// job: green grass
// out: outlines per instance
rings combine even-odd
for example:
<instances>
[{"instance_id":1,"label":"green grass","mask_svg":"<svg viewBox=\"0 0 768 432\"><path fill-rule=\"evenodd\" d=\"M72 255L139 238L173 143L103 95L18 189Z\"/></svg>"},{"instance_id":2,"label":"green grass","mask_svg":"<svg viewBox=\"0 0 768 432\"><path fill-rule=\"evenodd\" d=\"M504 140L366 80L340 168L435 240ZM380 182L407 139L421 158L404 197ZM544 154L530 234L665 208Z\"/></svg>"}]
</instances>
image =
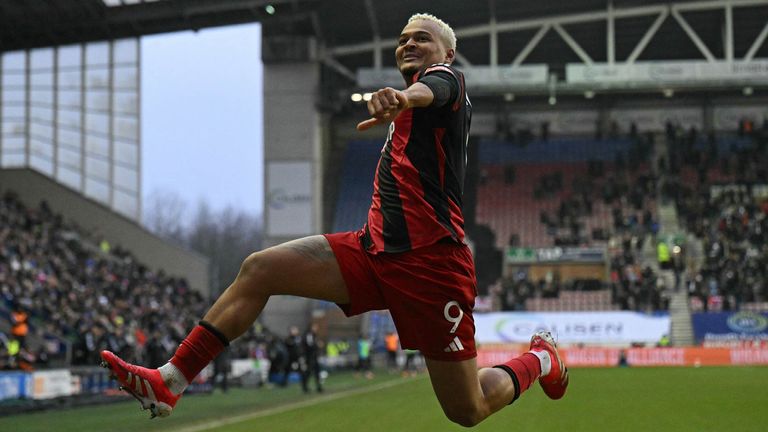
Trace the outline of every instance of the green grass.
<instances>
[{"instance_id":1,"label":"green grass","mask_svg":"<svg viewBox=\"0 0 768 432\"><path fill-rule=\"evenodd\" d=\"M570 389L562 401L549 401L538 387L533 388L512 406L504 409L475 428L481 431L597 431L610 430L633 431L766 431L768 426L768 368L698 368L572 369ZM329 381L329 392L319 397L302 395L296 386L286 390L238 390L225 394L203 395L184 398L170 418L148 421L134 401L106 406L31 414L0 418L0 431L129 431L178 430L235 416L251 415L255 417L205 430L228 432L241 431L358 431L447 431L464 429L445 420L426 378L405 379L379 374L375 380L355 380L350 375L333 376Z\"/></svg>"}]
</instances>

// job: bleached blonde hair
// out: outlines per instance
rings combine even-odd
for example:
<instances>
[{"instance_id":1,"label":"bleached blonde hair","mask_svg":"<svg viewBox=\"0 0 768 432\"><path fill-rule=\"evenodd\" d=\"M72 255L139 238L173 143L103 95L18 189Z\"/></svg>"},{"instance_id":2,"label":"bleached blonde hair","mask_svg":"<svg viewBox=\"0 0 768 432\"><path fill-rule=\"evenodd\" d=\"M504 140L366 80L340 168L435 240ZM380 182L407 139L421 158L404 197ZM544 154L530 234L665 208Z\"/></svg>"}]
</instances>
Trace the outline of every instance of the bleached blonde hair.
<instances>
[{"instance_id":1,"label":"bleached blonde hair","mask_svg":"<svg viewBox=\"0 0 768 432\"><path fill-rule=\"evenodd\" d=\"M457 41L454 30L444 21L431 14L423 13L418 13L411 16L408 21L408 24L417 20L425 20L433 22L439 27L440 36L446 44L447 48L456 49L456 45Z\"/></svg>"}]
</instances>

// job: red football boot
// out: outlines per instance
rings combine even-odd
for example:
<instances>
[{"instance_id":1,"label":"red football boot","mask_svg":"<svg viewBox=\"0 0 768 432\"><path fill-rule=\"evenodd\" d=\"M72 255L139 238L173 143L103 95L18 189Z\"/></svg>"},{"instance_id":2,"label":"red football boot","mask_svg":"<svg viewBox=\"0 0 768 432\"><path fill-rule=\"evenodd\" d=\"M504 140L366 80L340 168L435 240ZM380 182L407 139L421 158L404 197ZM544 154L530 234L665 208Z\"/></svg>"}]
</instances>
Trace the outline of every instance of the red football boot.
<instances>
[{"instance_id":1,"label":"red football boot","mask_svg":"<svg viewBox=\"0 0 768 432\"><path fill-rule=\"evenodd\" d=\"M111 352L105 350L100 353L103 360L101 366L111 370L110 377L117 380L121 388L133 396L141 403L142 409L151 411L151 418L169 416L180 395L174 395L166 386L158 370L145 368L127 363Z\"/></svg>"},{"instance_id":2,"label":"red football boot","mask_svg":"<svg viewBox=\"0 0 768 432\"><path fill-rule=\"evenodd\" d=\"M532 336L530 347L530 351L548 351L551 361L551 370L547 375L539 377L539 382L546 395L552 399L559 399L563 397L567 388L569 380L568 374L568 370L558 353L555 341L549 331L539 331Z\"/></svg>"}]
</instances>

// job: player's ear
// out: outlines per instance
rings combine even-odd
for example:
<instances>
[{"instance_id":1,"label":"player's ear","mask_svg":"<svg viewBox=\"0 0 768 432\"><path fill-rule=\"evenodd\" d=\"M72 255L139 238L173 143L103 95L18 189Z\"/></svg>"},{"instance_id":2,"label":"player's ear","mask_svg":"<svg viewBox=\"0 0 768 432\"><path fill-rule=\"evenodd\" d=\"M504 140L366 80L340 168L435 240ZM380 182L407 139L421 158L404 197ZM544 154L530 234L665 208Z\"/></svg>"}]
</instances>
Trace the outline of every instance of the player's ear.
<instances>
[{"instance_id":1,"label":"player's ear","mask_svg":"<svg viewBox=\"0 0 768 432\"><path fill-rule=\"evenodd\" d=\"M452 64L455 58L455 49L449 47L446 51L445 61L444 62L448 64Z\"/></svg>"}]
</instances>

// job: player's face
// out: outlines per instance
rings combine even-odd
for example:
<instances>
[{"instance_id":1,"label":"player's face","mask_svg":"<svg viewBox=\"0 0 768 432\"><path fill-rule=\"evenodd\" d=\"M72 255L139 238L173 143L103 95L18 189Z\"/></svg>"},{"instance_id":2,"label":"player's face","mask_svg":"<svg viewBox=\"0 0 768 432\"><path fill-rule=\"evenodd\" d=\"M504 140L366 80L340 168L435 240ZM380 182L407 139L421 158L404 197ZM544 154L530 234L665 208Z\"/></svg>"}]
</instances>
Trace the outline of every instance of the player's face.
<instances>
[{"instance_id":1,"label":"player's face","mask_svg":"<svg viewBox=\"0 0 768 432\"><path fill-rule=\"evenodd\" d=\"M428 20L415 20L407 25L401 33L395 53L397 65L402 75L407 77L411 76L425 67L437 63L449 63L453 60L454 50L447 47L445 43L439 35L439 28L437 24Z\"/></svg>"}]
</instances>

